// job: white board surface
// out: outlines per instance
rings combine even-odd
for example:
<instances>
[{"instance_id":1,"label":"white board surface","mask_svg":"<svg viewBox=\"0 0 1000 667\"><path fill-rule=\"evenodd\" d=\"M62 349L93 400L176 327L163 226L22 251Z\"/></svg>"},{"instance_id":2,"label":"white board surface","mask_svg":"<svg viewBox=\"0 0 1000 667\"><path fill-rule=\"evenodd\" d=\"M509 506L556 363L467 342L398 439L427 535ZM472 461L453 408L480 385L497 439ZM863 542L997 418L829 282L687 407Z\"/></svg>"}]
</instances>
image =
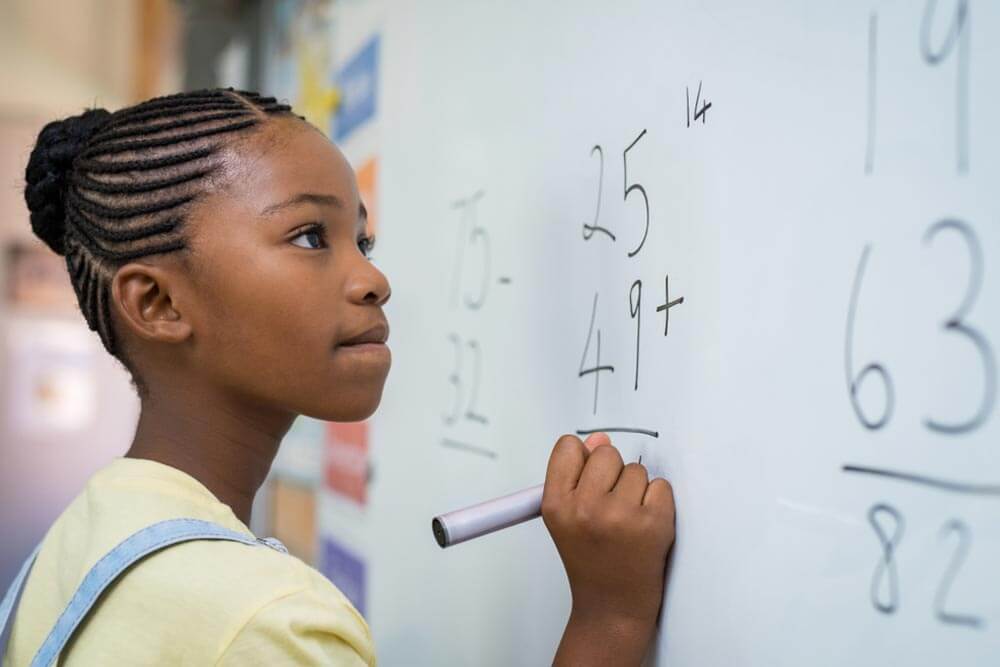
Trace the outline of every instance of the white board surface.
<instances>
[{"instance_id":1,"label":"white board surface","mask_svg":"<svg viewBox=\"0 0 1000 667\"><path fill-rule=\"evenodd\" d=\"M392 280L393 371L373 431L374 474L363 533L370 556L368 617L383 664L525 665L549 663L569 612L568 587L556 552L540 520L442 552L430 535L431 516L541 482L551 445L562 432L615 427L656 432L613 434L618 447L673 483L678 511L677 539L653 664L677 666L780 665L987 664L1000 654L1000 475L995 352L1000 336L1000 94L1000 4L975 1L689 2L408 2L345 4L338 17L341 54L376 30L381 34L378 137L380 168L380 225L376 259ZM337 509L328 502L321 511L324 531L338 531Z\"/></svg>"}]
</instances>

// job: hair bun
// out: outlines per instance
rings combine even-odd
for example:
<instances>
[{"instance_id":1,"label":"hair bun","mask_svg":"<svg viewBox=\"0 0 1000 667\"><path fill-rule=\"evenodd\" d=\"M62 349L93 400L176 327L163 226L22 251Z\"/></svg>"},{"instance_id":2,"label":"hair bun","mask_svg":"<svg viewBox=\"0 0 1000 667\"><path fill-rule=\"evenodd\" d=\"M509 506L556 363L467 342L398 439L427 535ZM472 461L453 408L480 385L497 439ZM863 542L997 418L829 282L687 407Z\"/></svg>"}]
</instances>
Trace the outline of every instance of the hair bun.
<instances>
[{"instance_id":1,"label":"hair bun","mask_svg":"<svg viewBox=\"0 0 1000 667\"><path fill-rule=\"evenodd\" d=\"M48 123L40 132L26 169L26 183L24 195L30 214L30 220L33 232L58 254L65 255L65 197L73 162L96 132L106 125L112 114L104 109L90 109L79 115Z\"/></svg>"}]
</instances>

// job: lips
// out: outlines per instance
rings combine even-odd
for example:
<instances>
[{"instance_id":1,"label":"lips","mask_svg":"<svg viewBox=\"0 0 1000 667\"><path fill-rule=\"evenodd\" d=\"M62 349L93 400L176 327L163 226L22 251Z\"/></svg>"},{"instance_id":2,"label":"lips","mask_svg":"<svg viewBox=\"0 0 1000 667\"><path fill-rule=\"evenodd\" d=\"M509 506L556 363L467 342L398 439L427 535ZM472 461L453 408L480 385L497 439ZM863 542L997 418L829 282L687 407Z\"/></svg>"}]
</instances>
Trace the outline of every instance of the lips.
<instances>
[{"instance_id":1,"label":"lips","mask_svg":"<svg viewBox=\"0 0 1000 667\"><path fill-rule=\"evenodd\" d=\"M388 324L384 322L380 322L359 334L341 341L338 346L355 346L369 344L385 344L388 338L389 332Z\"/></svg>"}]
</instances>

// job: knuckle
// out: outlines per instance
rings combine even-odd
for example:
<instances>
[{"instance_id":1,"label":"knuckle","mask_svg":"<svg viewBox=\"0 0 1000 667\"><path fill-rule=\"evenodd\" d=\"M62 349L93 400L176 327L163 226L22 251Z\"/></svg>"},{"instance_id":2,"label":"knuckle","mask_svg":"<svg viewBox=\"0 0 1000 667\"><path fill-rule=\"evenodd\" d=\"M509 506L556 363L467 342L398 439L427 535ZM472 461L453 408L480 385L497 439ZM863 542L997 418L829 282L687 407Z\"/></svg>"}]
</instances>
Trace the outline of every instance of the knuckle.
<instances>
[{"instance_id":1,"label":"knuckle","mask_svg":"<svg viewBox=\"0 0 1000 667\"><path fill-rule=\"evenodd\" d=\"M584 507L587 518L587 527L595 533L605 537L619 535L632 524L633 514L632 510L624 503L612 500L602 502L598 504L589 504Z\"/></svg>"},{"instance_id":2,"label":"knuckle","mask_svg":"<svg viewBox=\"0 0 1000 667\"><path fill-rule=\"evenodd\" d=\"M647 539L652 539L654 542L659 541L660 525L661 522L657 521L653 516L646 515L638 519L635 524L636 531Z\"/></svg>"},{"instance_id":3,"label":"knuckle","mask_svg":"<svg viewBox=\"0 0 1000 667\"><path fill-rule=\"evenodd\" d=\"M631 512L624 508L616 507L608 510L604 519L604 523L609 530L617 534L622 532L629 528L635 522Z\"/></svg>"},{"instance_id":4,"label":"knuckle","mask_svg":"<svg viewBox=\"0 0 1000 667\"><path fill-rule=\"evenodd\" d=\"M608 529L608 512L607 508L599 504L593 503L582 503L577 505L574 515L574 523L578 529L585 535L592 538L601 538L607 535Z\"/></svg>"},{"instance_id":5,"label":"knuckle","mask_svg":"<svg viewBox=\"0 0 1000 667\"><path fill-rule=\"evenodd\" d=\"M574 523L582 527L587 527L592 526L595 522L595 512L593 507L590 503L584 502L578 502L573 509L573 519Z\"/></svg>"}]
</instances>

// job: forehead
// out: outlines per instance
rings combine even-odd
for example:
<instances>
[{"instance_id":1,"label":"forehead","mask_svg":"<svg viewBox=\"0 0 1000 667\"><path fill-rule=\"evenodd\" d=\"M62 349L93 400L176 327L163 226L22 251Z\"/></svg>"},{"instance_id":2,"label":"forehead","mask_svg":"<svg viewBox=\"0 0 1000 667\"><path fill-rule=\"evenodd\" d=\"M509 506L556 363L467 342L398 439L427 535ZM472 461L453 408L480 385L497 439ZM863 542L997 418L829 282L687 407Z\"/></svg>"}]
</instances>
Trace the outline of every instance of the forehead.
<instances>
[{"instance_id":1,"label":"forehead","mask_svg":"<svg viewBox=\"0 0 1000 667\"><path fill-rule=\"evenodd\" d=\"M298 119L272 119L254 132L227 148L224 155L224 184L222 190L234 200L243 203L255 212L259 212L271 205L303 192L333 195L355 210L359 199L355 176L351 166L336 146L312 126Z\"/></svg>"}]
</instances>

